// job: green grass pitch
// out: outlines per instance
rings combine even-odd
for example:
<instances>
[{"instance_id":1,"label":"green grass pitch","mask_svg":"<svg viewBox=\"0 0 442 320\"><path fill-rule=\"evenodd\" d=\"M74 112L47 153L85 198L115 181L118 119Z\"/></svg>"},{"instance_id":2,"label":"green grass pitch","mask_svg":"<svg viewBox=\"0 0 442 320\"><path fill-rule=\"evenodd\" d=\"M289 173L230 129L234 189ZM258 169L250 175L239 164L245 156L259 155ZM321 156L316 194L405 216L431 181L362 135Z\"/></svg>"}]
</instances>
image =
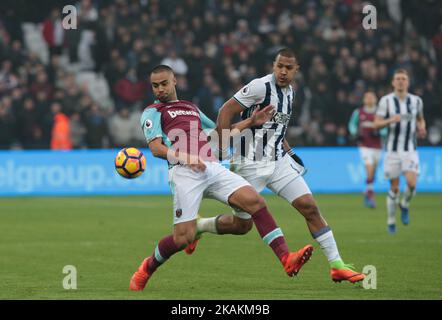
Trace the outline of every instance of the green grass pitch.
<instances>
[{"instance_id":1,"label":"green grass pitch","mask_svg":"<svg viewBox=\"0 0 442 320\"><path fill-rule=\"evenodd\" d=\"M398 233L392 237L386 231L385 194L377 197L378 208L374 210L363 208L361 195L317 195L316 198L323 214L332 228L342 256L346 262L351 262L360 270L366 265L374 265L377 271L377 290L364 290L361 284L333 283L329 276L327 262L316 242L311 239L303 218L283 200L274 196L266 196L269 207L285 234L289 247L294 250L311 242L315 248L312 260L304 266L297 278L288 278L272 252L259 237L255 229L245 236L221 236L205 234L193 256L188 256L182 252L175 255L156 272L143 292L132 292L128 290L129 279L144 257L151 254L158 240L172 230L171 200L169 196L37 198L0 198L0 268L1 272L0 299L442 299L442 210L441 194L418 194L413 200L411 211L411 224L406 227L401 225L398 218ZM65 265L74 265L77 269L77 290L64 290L61 284L65 275L62 271ZM204 217L230 212L229 208L213 200L204 200L200 212Z\"/></svg>"}]
</instances>

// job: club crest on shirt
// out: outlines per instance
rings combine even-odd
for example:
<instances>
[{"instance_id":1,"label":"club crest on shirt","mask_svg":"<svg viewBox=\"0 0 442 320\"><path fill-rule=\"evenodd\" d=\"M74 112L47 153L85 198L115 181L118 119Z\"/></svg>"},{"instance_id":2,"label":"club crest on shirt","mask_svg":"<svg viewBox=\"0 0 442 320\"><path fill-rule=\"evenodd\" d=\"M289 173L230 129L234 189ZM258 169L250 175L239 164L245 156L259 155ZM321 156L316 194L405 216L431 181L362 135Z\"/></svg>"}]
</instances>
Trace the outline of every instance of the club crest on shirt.
<instances>
[{"instance_id":1,"label":"club crest on shirt","mask_svg":"<svg viewBox=\"0 0 442 320\"><path fill-rule=\"evenodd\" d=\"M243 95L247 95L249 92L250 88L248 85L244 87L241 91L241 92Z\"/></svg>"},{"instance_id":2,"label":"club crest on shirt","mask_svg":"<svg viewBox=\"0 0 442 320\"><path fill-rule=\"evenodd\" d=\"M147 130L148 129L152 128L153 124L151 120L149 119L148 118L145 122L145 126Z\"/></svg>"}]
</instances>

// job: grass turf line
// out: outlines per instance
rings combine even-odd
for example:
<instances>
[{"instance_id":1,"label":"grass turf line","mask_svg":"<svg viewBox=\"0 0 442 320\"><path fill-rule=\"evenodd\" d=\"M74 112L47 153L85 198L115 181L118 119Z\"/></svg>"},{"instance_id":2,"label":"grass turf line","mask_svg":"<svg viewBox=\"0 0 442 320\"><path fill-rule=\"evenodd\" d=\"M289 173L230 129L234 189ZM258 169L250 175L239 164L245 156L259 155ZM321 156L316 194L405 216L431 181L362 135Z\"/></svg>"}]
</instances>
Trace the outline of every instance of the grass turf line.
<instances>
[{"instance_id":1,"label":"grass turf line","mask_svg":"<svg viewBox=\"0 0 442 320\"><path fill-rule=\"evenodd\" d=\"M374 265L377 269L377 290L365 290L360 286L347 283L335 284L330 280L327 262L318 245L311 237L303 219L283 200L274 196L266 196L267 203L284 233L292 251L311 242L315 248L312 259L295 279L287 277L271 250L263 243L255 229L245 236L228 236L205 234L193 256L177 253L156 272L143 292L128 292L129 279L145 256L150 255L159 239L172 232L172 210L170 196L96 197L33 198L0 198L0 268L1 272L0 299L442 299L442 273L439 267L442 263L442 217L440 213L441 194L419 194L413 199L410 212L411 224L402 227L398 211L398 233L393 237L386 232L385 195L377 195L378 208L373 210L362 207L362 195L343 195L315 195L322 213L332 228L344 261L354 263L360 272L365 265ZM77 290L64 290L61 284L65 275L61 272L65 265L74 265L78 270ZM200 212L204 216L212 216L222 213L231 213L229 208L215 201L204 199Z\"/></svg>"}]
</instances>

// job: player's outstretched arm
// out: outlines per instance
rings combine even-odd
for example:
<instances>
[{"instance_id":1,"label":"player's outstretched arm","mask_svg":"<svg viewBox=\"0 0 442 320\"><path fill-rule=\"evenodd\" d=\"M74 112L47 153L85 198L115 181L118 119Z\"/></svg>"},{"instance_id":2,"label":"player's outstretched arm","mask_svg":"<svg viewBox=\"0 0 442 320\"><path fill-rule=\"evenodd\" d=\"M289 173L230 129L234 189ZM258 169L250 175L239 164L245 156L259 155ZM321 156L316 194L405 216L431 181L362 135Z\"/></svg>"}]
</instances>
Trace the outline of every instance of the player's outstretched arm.
<instances>
[{"instance_id":1,"label":"player's outstretched arm","mask_svg":"<svg viewBox=\"0 0 442 320\"><path fill-rule=\"evenodd\" d=\"M275 108L271 105L269 105L261 109L259 108L253 111L252 115L248 118L239 122L235 123L231 126L231 136L235 136L245 129L257 126L261 126L272 118L275 112Z\"/></svg>"},{"instance_id":2,"label":"player's outstretched arm","mask_svg":"<svg viewBox=\"0 0 442 320\"><path fill-rule=\"evenodd\" d=\"M392 123L396 123L400 121L401 119L400 115L397 114L393 116L386 119L381 118L383 117L375 116L375 119L373 125L375 129L380 129L385 127L391 124Z\"/></svg>"},{"instance_id":3,"label":"player's outstretched arm","mask_svg":"<svg viewBox=\"0 0 442 320\"><path fill-rule=\"evenodd\" d=\"M353 112L348 124L348 130L351 136L356 137L358 133L359 117L359 110L357 109Z\"/></svg>"},{"instance_id":4,"label":"player's outstretched arm","mask_svg":"<svg viewBox=\"0 0 442 320\"><path fill-rule=\"evenodd\" d=\"M204 161L200 157L183 152L174 150L170 148L163 144L161 138L157 138L149 142L148 146L154 156L167 160L171 163L179 163L183 164L188 165L195 171L204 171L206 168Z\"/></svg>"},{"instance_id":5,"label":"player's outstretched arm","mask_svg":"<svg viewBox=\"0 0 442 320\"><path fill-rule=\"evenodd\" d=\"M289 144L287 140L284 137L283 143L283 147L284 149L291 158L297 163L301 166L305 168L304 162L302 160L292 149Z\"/></svg>"},{"instance_id":6,"label":"player's outstretched arm","mask_svg":"<svg viewBox=\"0 0 442 320\"><path fill-rule=\"evenodd\" d=\"M217 125L216 129L218 133L219 141L219 148L222 150L228 147L230 139L230 132L233 119L235 115L239 115L244 109L235 99L232 98L225 102L219 111L217 121Z\"/></svg>"},{"instance_id":7,"label":"player's outstretched arm","mask_svg":"<svg viewBox=\"0 0 442 320\"><path fill-rule=\"evenodd\" d=\"M426 123L424 118L423 115L420 115L418 114L416 121L418 137L421 138L425 138L427 133L426 128Z\"/></svg>"},{"instance_id":8,"label":"player's outstretched arm","mask_svg":"<svg viewBox=\"0 0 442 320\"><path fill-rule=\"evenodd\" d=\"M249 118L236 123L232 124L232 120L234 116L239 114L244 111L244 107L239 104L236 100L232 98L226 102L220 110L217 121L217 130L219 135L221 135L223 129L230 129L230 136L234 136L240 133L244 129L262 125L263 124L271 119L275 112L274 108L271 104L261 109L259 108L256 109Z\"/></svg>"}]
</instances>

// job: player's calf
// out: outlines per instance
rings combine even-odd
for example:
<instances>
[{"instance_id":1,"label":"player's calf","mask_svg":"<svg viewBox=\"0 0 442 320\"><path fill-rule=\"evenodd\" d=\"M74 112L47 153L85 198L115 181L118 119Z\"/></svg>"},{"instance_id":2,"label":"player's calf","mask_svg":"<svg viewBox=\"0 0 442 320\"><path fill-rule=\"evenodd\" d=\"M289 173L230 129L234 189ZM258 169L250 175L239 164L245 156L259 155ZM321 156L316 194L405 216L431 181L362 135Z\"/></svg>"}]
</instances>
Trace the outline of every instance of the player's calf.
<instances>
[{"instance_id":1,"label":"player's calf","mask_svg":"<svg viewBox=\"0 0 442 320\"><path fill-rule=\"evenodd\" d=\"M184 248L186 247L195 240L196 232L196 224L195 220L194 221L182 223L175 225L173 236L173 240L178 248ZM183 224L188 224L186 225Z\"/></svg>"},{"instance_id":2,"label":"player's calf","mask_svg":"<svg viewBox=\"0 0 442 320\"><path fill-rule=\"evenodd\" d=\"M258 232L265 243L269 245L284 267L288 275L292 276L297 273L305 262L307 262L310 257L312 248L308 247L308 250L304 253L300 254L296 253L290 253L282 231L276 224L271 214L266 207L264 199L251 187L243 187L235 192L229 199L229 203L233 206L241 209L251 214L253 222L257 228Z\"/></svg>"},{"instance_id":3,"label":"player's calf","mask_svg":"<svg viewBox=\"0 0 442 320\"><path fill-rule=\"evenodd\" d=\"M247 234L253 227L253 219L243 219L233 215L229 214L222 214L215 217L205 218L199 218L197 221L197 229L198 233L202 233L207 232L215 234L224 235L222 234L242 235Z\"/></svg>"},{"instance_id":4,"label":"player's calf","mask_svg":"<svg viewBox=\"0 0 442 320\"><path fill-rule=\"evenodd\" d=\"M307 194L296 199L292 202L292 206L300 212L304 217L311 232L317 231L327 226L327 223L321 215L318 207L312 195L311 194Z\"/></svg>"},{"instance_id":5,"label":"player's calf","mask_svg":"<svg viewBox=\"0 0 442 320\"><path fill-rule=\"evenodd\" d=\"M390 179L390 189L388 193L387 194L386 202L387 208L387 228L389 233L391 234L395 234L396 230L396 208L398 204L399 200L399 178L394 178Z\"/></svg>"},{"instance_id":6,"label":"player's calf","mask_svg":"<svg viewBox=\"0 0 442 320\"><path fill-rule=\"evenodd\" d=\"M238 217L231 215L220 215L217 221L217 228L218 234L224 234L243 235L248 233L252 229L253 225L253 219L242 219Z\"/></svg>"},{"instance_id":7,"label":"player's calf","mask_svg":"<svg viewBox=\"0 0 442 320\"><path fill-rule=\"evenodd\" d=\"M234 220L235 230L237 235L243 235L248 233L253 227L253 220L251 219L246 220L233 216Z\"/></svg>"},{"instance_id":8,"label":"player's calf","mask_svg":"<svg viewBox=\"0 0 442 320\"><path fill-rule=\"evenodd\" d=\"M143 290L151 276L155 272L158 267L164 263L174 254L182 250L184 248L177 245L174 235L169 235L160 240L158 244L155 248L151 256L145 259L144 259L142 263L138 269L133 275L130 281L129 289L137 291L139 290Z\"/></svg>"}]
</instances>

